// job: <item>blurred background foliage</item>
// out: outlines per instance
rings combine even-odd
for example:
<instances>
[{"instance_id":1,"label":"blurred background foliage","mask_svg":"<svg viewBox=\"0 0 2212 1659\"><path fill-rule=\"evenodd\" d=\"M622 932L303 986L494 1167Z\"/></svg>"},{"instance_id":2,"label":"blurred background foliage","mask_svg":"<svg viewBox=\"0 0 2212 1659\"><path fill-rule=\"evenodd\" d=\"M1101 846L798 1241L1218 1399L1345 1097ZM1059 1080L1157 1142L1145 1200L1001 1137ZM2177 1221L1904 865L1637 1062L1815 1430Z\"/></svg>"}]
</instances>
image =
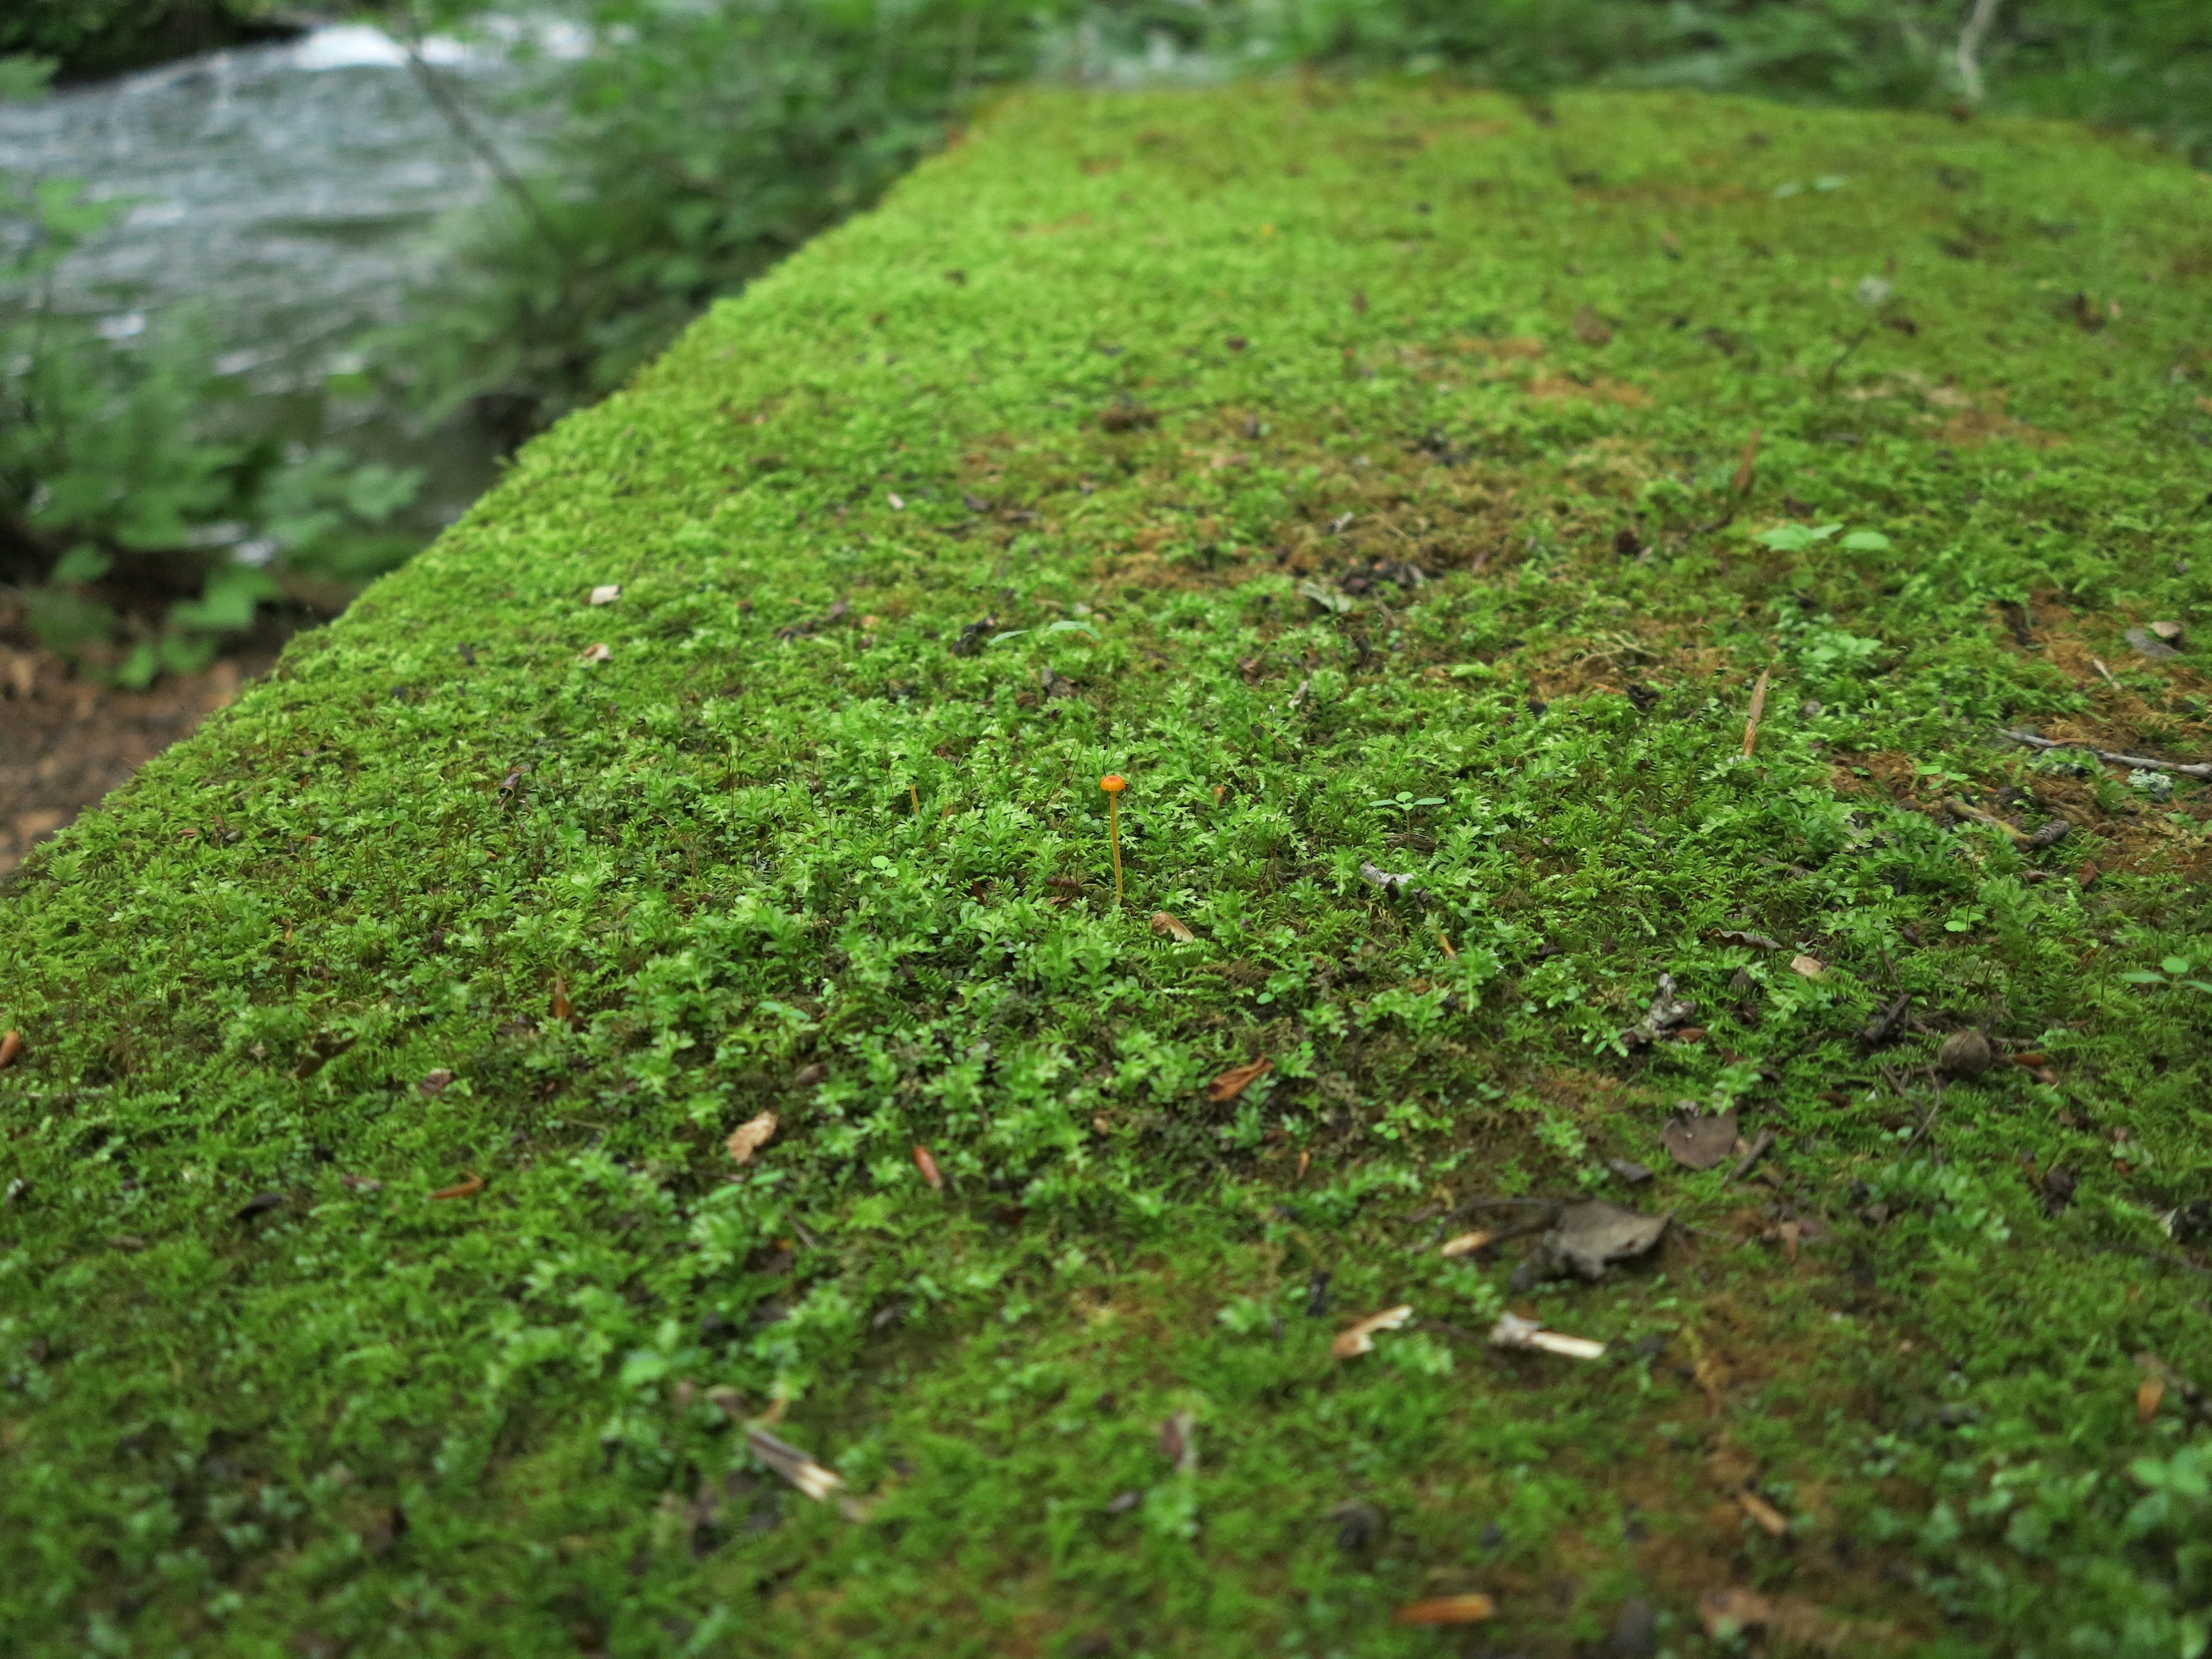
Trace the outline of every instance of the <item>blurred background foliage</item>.
<instances>
[{"instance_id":1,"label":"blurred background foliage","mask_svg":"<svg viewBox=\"0 0 2212 1659\"><path fill-rule=\"evenodd\" d=\"M2212 8L2200 0L585 0L557 9L584 28L591 51L539 65L526 83L544 137L525 162L501 155L463 87L419 50L431 36L478 31L489 14L477 0L410 0L375 9L375 20L414 52L416 77L502 185L493 203L446 226L435 277L412 296L404 320L362 343L370 385L422 421L474 421L510 446L621 384L702 308L883 191L949 136L991 89L1038 78L1105 85L1296 72L1437 76L1540 100L1573 85L1690 87L1794 100L2058 116L2136 132L2212 166ZM89 671L133 681L201 661L268 601L306 599L326 610L356 582L404 558L418 538L392 528L416 483L408 472L309 443L211 435L224 392L185 325L126 350L52 306L55 263L103 220L63 184L9 191L0 179L0 580L27 591L40 636ZM284 15L260 0L17 0L0 25L1 95L33 96L50 72L83 76L284 28Z\"/></svg>"}]
</instances>

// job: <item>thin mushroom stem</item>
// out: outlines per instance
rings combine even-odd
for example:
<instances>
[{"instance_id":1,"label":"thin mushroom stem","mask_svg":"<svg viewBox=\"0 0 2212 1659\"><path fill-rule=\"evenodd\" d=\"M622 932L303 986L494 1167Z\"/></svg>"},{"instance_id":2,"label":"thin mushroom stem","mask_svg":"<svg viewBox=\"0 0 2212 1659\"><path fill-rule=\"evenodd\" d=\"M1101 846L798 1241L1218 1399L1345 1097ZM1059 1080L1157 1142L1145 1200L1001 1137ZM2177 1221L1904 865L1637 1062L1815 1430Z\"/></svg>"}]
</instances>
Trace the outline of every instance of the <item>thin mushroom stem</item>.
<instances>
[{"instance_id":1,"label":"thin mushroom stem","mask_svg":"<svg viewBox=\"0 0 2212 1659\"><path fill-rule=\"evenodd\" d=\"M1118 842L1118 795L1109 795L1109 836L1115 880L1117 905L1123 902L1124 893L1123 872Z\"/></svg>"},{"instance_id":2,"label":"thin mushroom stem","mask_svg":"<svg viewBox=\"0 0 2212 1659\"><path fill-rule=\"evenodd\" d=\"M1115 896L1117 907L1123 902L1123 872L1118 838L1118 797L1127 786L1126 779L1116 774L1108 774L1100 780L1100 787L1108 793L1109 803L1109 839L1115 878Z\"/></svg>"}]
</instances>

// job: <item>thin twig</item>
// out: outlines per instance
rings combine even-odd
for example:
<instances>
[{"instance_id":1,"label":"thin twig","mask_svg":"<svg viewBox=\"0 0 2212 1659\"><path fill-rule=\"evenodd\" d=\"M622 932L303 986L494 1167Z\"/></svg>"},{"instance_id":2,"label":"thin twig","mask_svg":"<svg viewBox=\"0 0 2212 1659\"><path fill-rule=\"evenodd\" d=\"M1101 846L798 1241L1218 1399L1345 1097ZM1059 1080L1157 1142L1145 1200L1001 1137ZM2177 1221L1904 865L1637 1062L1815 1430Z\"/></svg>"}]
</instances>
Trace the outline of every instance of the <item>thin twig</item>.
<instances>
[{"instance_id":1,"label":"thin twig","mask_svg":"<svg viewBox=\"0 0 2212 1659\"><path fill-rule=\"evenodd\" d=\"M1911 1152L1930 1130L1942 1104L1942 1087L1940 1079L1934 1081L1934 1097L1929 1109L1919 1125L1899 1152L1900 1158Z\"/></svg>"},{"instance_id":2,"label":"thin twig","mask_svg":"<svg viewBox=\"0 0 2212 1659\"><path fill-rule=\"evenodd\" d=\"M2106 763L2141 769L2165 771L2203 780L2212 780L2212 763L2187 763L2101 750L2086 742L2051 739L2017 729L2002 729L1999 734L2006 739L2023 746L2043 750L2078 750L2090 753Z\"/></svg>"},{"instance_id":3,"label":"thin twig","mask_svg":"<svg viewBox=\"0 0 2212 1659\"><path fill-rule=\"evenodd\" d=\"M1978 103L1984 99L1985 88L1978 59L1978 52L1998 12L2002 0L1977 0L1961 30L1957 46L1956 61L1963 93L1971 103Z\"/></svg>"},{"instance_id":4,"label":"thin twig","mask_svg":"<svg viewBox=\"0 0 2212 1659\"><path fill-rule=\"evenodd\" d=\"M1844 365L1871 335L1878 322L1878 319L1868 322L1847 341L1843 349L1825 371L1823 378L1823 390L1832 392L1837 375Z\"/></svg>"},{"instance_id":5,"label":"thin twig","mask_svg":"<svg viewBox=\"0 0 2212 1659\"><path fill-rule=\"evenodd\" d=\"M1729 1178L1731 1182L1742 1179L1774 1146L1776 1138L1771 1128L1762 1128L1733 1170Z\"/></svg>"},{"instance_id":6,"label":"thin twig","mask_svg":"<svg viewBox=\"0 0 2212 1659\"><path fill-rule=\"evenodd\" d=\"M542 238L565 259L573 259L574 251L527 184L495 143L477 125L463 104L423 57L420 32L410 30L404 45L410 70L434 106L462 143L481 160L503 189L517 202Z\"/></svg>"}]
</instances>

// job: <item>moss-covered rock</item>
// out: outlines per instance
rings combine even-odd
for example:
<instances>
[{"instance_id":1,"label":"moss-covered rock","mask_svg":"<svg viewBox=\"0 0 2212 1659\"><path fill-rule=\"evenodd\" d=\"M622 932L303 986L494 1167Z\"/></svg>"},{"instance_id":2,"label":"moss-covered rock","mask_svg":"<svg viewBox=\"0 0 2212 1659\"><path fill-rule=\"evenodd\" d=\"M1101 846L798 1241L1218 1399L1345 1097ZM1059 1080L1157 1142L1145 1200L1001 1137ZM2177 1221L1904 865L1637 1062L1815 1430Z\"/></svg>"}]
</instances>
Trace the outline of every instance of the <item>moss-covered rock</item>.
<instances>
[{"instance_id":1,"label":"moss-covered rock","mask_svg":"<svg viewBox=\"0 0 2212 1659\"><path fill-rule=\"evenodd\" d=\"M1686 1654L1746 1622L1779 1650L2185 1653L2202 1644L2203 1132L2212 963L2197 781L2006 740L2008 727L2181 761L2205 753L2208 181L2138 147L2081 132L1650 96L1564 98L1545 125L1498 99L1321 86L1183 96L1028 98L697 327L633 389L557 428L466 521L27 866L0 908L0 1024L22 1034L0 1092L0 1624L22 1654L1432 1654L1450 1639L1393 1612L1480 1592L1516 1651L1644 1638ZM1674 1220L1656 1251L1547 1280L1541 1200L1592 1196ZM1694 1170L1661 1139L1683 1103L1734 1112L1748 1154ZM1506 1310L1610 1345L1595 1363L1487 1343ZM821 1503L787 1484L769 1428L847 1483ZM1996 1063L1940 1073L1939 1046L1971 1025ZM1411 1315L1333 1357L1340 1331L1394 1307ZM1103 774L1122 775L1117 904Z\"/></svg>"}]
</instances>

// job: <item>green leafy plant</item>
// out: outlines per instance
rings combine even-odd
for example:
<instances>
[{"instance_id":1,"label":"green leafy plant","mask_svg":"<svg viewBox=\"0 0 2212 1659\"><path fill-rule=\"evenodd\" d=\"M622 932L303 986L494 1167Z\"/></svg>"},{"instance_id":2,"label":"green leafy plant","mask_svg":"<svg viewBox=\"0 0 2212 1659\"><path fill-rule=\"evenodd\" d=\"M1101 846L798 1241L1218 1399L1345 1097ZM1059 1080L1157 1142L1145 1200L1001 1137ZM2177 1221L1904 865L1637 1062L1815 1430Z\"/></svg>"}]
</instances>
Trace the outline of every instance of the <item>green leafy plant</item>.
<instances>
[{"instance_id":1,"label":"green leafy plant","mask_svg":"<svg viewBox=\"0 0 2212 1659\"><path fill-rule=\"evenodd\" d=\"M125 204L87 201L74 180L44 179L28 191L0 178L0 234L13 252L0 262L0 577L27 590L29 622L41 641L94 673L142 686L162 671L204 668L224 636L251 629L261 604L286 597L285 577L356 580L397 562L413 545L386 527L413 496L419 475L379 465L359 466L335 449L285 451L274 441L220 434L228 391L210 365L214 353L191 319L110 330L57 303L57 273L70 252L104 228Z\"/></svg>"}]
</instances>

